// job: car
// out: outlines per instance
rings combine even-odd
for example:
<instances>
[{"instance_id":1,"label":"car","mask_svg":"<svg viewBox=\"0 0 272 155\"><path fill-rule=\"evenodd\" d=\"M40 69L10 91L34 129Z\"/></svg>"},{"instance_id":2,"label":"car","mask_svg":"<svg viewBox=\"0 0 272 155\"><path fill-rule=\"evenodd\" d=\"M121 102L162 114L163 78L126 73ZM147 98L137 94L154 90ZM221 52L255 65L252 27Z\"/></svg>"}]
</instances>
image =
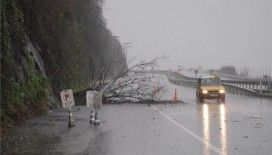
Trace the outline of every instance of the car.
<instances>
[{"instance_id":1,"label":"car","mask_svg":"<svg viewBox=\"0 0 272 155\"><path fill-rule=\"evenodd\" d=\"M224 103L225 99L225 87L223 86L220 78L216 76L203 76L199 78L198 77L197 84L196 92L196 96L202 103L204 100L205 99L215 99L219 100L220 98Z\"/></svg>"}]
</instances>

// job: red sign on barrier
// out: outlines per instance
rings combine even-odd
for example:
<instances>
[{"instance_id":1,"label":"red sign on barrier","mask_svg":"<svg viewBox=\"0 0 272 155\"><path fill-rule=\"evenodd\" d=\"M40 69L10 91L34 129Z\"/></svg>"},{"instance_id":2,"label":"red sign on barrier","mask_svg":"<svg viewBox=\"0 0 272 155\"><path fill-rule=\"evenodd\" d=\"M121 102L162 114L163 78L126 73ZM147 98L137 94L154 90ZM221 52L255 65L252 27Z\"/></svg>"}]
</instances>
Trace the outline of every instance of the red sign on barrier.
<instances>
[{"instance_id":1,"label":"red sign on barrier","mask_svg":"<svg viewBox=\"0 0 272 155\"><path fill-rule=\"evenodd\" d=\"M73 95L72 89L69 89L61 91L60 96L61 94L61 99L63 107L64 108L70 108L75 105L75 103Z\"/></svg>"}]
</instances>

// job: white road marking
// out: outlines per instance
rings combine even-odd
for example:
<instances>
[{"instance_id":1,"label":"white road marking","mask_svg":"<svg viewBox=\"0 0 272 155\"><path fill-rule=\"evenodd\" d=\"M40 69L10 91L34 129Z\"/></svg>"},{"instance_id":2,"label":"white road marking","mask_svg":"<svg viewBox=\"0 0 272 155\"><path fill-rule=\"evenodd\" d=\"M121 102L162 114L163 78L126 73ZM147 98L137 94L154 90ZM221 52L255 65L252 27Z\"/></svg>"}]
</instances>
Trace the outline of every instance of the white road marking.
<instances>
[{"instance_id":1,"label":"white road marking","mask_svg":"<svg viewBox=\"0 0 272 155\"><path fill-rule=\"evenodd\" d=\"M173 113L169 114L170 116L179 115L195 115L197 113ZM218 112L209 112L209 114L221 114Z\"/></svg>"},{"instance_id":2,"label":"white road marking","mask_svg":"<svg viewBox=\"0 0 272 155\"><path fill-rule=\"evenodd\" d=\"M246 112L242 112L243 114L256 118L262 118L262 117L252 114Z\"/></svg>"},{"instance_id":3,"label":"white road marking","mask_svg":"<svg viewBox=\"0 0 272 155\"><path fill-rule=\"evenodd\" d=\"M212 150L216 153L219 154L221 154L222 151L210 143L209 143L199 136L184 126L179 123L163 112L157 108L153 106L150 106L162 116L168 120L181 129L189 134L200 142L206 145Z\"/></svg>"},{"instance_id":4,"label":"white road marking","mask_svg":"<svg viewBox=\"0 0 272 155\"><path fill-rule=\"evenodd\" d=\"M192 115L196 113L194 113L172 113L169 115Z\"/></svg>"}]
</instances>

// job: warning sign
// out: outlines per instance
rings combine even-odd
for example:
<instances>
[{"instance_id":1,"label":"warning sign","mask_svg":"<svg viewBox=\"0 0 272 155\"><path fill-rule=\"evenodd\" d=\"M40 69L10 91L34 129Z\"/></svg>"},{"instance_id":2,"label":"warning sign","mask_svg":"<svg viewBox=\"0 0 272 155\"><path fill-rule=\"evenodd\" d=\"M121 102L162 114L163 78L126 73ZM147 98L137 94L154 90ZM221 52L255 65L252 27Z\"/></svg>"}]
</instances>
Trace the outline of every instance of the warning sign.
<instances>
[{"instance_id":1,"label":"warning sign","mask_svg":"<svg viewBox=\"0 0 272 155\"><path fill-rule=\"evenodd\" d=\"M86 94L86 101L87 107L93 108L96 109L100 109L100 108L102 104L102 93L97 91L87 91Z\"/></svg>"},{"instance_id":2,"label":"warning sign","mask_svg":"<svg viewBox=\"0 0 272 155\"><path fill-rule=\"evenodd\" d=\"M69 108L75 105L75 103L73 95L72 89L69 89L61 91L60 96L61 94L61 99L63 107L64 108Z\"/></svg>"}]
</instances>

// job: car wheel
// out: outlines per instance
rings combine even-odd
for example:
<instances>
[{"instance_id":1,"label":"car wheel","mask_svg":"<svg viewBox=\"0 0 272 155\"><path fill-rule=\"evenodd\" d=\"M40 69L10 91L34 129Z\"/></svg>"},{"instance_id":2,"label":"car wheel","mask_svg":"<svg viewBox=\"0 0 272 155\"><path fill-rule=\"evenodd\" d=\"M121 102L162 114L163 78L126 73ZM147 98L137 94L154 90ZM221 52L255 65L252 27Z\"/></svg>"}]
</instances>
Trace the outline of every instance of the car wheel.
<instances>
[{"instance_id":1,"label":"car wheel","mask_svg":"<svg viewBox=\"0 0 272 155\"><path fill-rule=\"evenodd\" d=\"M225 102L225 96L223 97L221 97L222 102Z\"/></svg>"},{"instance_id":2,"label":"car wheel","mask_svg":"<svg viewBox=\"0 0 272 155\"><path fill-rule=\"evenodd\" d=\"M199 99L202 103L204 100L204 99L200 94Z\"/></svg>"}]
</instances>

